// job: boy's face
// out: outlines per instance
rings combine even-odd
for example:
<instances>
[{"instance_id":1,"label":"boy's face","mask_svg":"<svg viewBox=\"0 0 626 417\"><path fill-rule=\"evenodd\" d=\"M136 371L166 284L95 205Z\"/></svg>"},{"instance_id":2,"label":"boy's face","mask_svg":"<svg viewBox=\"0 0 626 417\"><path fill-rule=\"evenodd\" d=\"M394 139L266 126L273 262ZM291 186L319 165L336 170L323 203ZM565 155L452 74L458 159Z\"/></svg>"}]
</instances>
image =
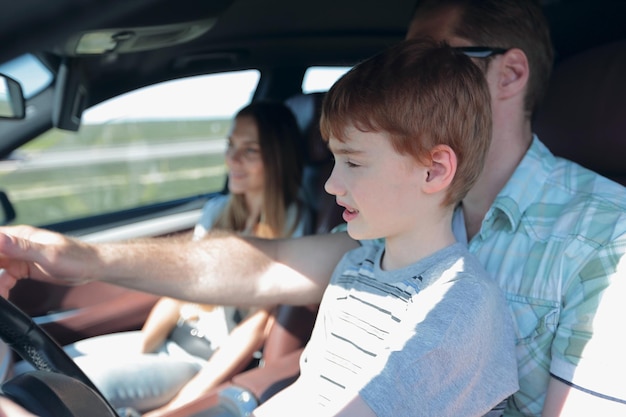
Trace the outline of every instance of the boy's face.
<instances>
[{"instance_id":1,"label":"boy's face","mask_svg":"<svg viewBox=\"0 0 626 417\"><path fill-rule=\"evenodd\" d=\"M343 219L347 222L349 235L355 239L393 238L419 228L415 213L421 212L423 199L419 184L427 175L427 170L411 156L398 154L391 145L389 136L385 133L363 132L353 127L345 129L346 140L342 142L332 136L329 141L329 147L335 158L334 168L325 185L326 192L336 196L337 203L344 208Z\"/></svg>"}]
</instances>

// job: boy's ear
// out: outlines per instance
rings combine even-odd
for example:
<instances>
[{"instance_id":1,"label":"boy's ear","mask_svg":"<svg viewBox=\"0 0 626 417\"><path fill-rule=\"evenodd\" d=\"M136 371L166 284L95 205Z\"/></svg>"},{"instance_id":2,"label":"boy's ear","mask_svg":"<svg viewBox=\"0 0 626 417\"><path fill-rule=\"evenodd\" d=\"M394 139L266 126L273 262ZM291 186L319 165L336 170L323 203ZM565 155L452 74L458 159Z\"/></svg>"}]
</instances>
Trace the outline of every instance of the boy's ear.
<instances>
[{"instance_id":1,"label":"boy's ear","mask_svg":"<svg viewBox=\"0 0 626 417\"><path fill-rule=\"evenodd\" d=\"M506 99L517 95L524 90L528 82L529 76L529 65L528 60L524 52L520 49L516 48L512 48L503 55L499 66L498 79L498 96L502 99Z\"/></svg>"},{"instance_id":2,"label":"boy's ear","mask_svg":"<svg viewBox=\"0 0 626 417\"><path fill-rule=\"evenodd\" d=\"M436 145L431 151L431 164L426 171L426 178L422 186L424 193L429 194L437 193L448 188L456 173L457 167L457 158L455 153L448 145Z\"/></svg>"}]
</instances>

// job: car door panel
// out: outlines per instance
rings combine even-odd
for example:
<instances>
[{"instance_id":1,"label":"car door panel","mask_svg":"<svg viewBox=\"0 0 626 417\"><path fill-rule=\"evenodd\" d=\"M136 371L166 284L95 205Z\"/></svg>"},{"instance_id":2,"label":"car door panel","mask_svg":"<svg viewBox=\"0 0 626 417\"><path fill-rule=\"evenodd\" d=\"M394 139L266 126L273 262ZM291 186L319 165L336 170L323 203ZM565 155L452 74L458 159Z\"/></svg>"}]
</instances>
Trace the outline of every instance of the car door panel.
<instances>
[{"instance_id":1,"label":"car door panel","mask_svg":"<svg viewBox=\"0 0 626 417\"><path fill-rule=\"evenodd\" d=\"M10 300L28 314L62 345L84 338L114 332L139 329L145 321L150 310L158 298L156 295L130 290L110 284L95 282L77 286L65 286L30 280L21 280L11 292Z\"/></svg>"}]
</instances>

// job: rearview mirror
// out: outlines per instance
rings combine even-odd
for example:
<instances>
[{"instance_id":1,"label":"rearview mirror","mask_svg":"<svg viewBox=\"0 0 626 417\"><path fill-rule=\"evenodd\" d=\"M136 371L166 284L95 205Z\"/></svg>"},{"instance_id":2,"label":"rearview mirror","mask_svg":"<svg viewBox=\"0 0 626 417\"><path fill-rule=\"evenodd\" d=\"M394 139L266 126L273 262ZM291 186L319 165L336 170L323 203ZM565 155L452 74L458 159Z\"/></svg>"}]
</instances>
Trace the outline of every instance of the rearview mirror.
<instances>
[{"instance_id":1,"label":"rearview mirror","mask_svg":"<svg viewBox=\"0 0 626 417\"><path fill-rule=\"evenodd\" d=\"M25 116L25 101L21 86L17 81L3 74L0 74L0 118L11 119L23 119Z\"/></svg>"}]
</instances>

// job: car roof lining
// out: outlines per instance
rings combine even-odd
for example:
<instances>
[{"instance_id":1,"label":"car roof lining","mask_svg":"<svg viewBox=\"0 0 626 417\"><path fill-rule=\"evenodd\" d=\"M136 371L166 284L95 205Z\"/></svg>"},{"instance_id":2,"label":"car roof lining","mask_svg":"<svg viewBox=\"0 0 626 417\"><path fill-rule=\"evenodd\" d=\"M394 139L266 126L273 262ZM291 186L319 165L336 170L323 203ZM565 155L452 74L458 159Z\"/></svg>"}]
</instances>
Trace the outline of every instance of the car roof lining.
<instances>
[{"instance_id":1,"label":"car roof lining","mask_svg":"<svg viewBox=\"0 0 626 417\"><path fill-rule=\"evenodd\" d=\"M49 12L52 7L57 15L73 6L71 24L66 26L67 16L60 17L57 25L40 28L18 45L29 45L29 37L50 38L47 49L48 61L53 65L68 59L73 60L87 74L86 85L89 89L88 106L94 105L109 98L150 84L188 76L236 70L256 69L262 72L262 79L270 75L275 65L298 72L311 65L334 65L349 66L404 38L416 0L391 2L381 9L380 0L317 0L313 2L296 2L281 0L213 0L207 3L191 0L80 0L81 6L76 6L77 0L58 0L53 8L47 0L41 0L41 10ZM551 26L558 60L606 41L626 37L626 26L619 21L626 13L626 2L615 0L544 0L544 8ZM130 52L76 57L74 51L77 37L95 28L114 28L119 31L132 30L148 33L176 26L181 32L201 19L215 24L194 39L181 39L174 49L155 42L153 46L159 45L158 51L136 51L131 47ZM289 92L270 86L271 78L256 95L281 96ZM13 26L3 27L0 37L11 33L24 35L24 31L12 32ZM24 11L19 5L16 20L25 19ZM10 51L14 43L6 42ZM115 82L102 84L103 79ZM116 11L121 17L112 18ZM143 7L147 12L137 13ZM608 23L598 25L599 20ZM357 15L358 19L347 19Z\"/></svg>"}]
</instances>

